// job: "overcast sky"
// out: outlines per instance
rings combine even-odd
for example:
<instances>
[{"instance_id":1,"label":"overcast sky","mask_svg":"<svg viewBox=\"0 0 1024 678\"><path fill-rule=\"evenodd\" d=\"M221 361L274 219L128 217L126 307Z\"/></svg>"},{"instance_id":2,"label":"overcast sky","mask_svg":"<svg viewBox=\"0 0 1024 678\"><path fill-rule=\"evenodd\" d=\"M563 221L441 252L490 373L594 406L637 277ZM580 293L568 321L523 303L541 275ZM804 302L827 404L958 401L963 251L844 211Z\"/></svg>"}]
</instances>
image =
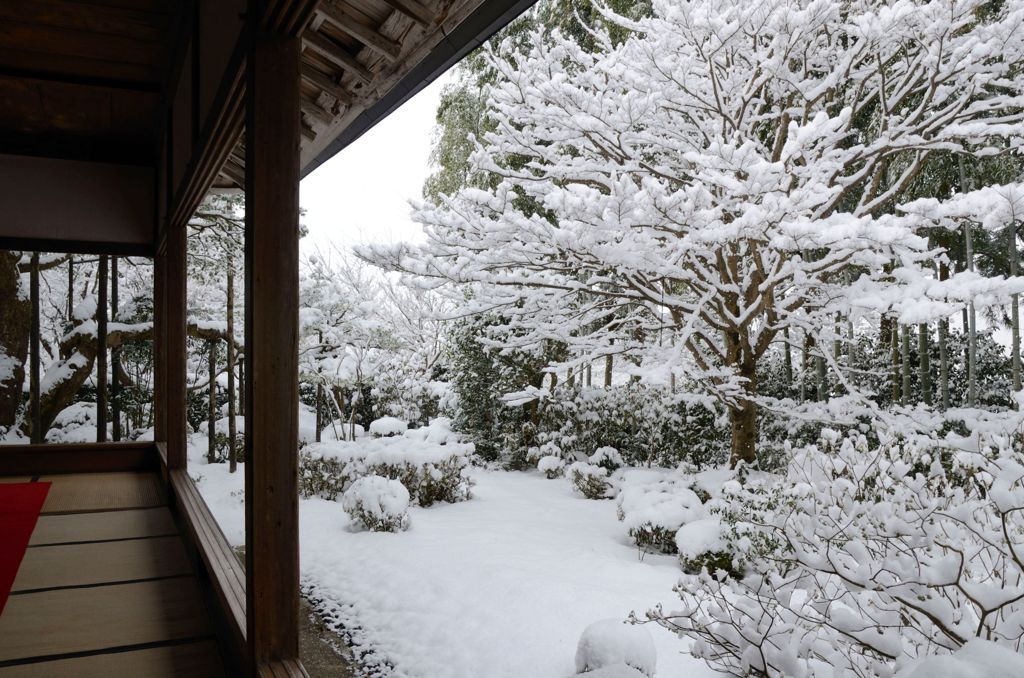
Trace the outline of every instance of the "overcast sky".
<instances>
[{"instance_id":1,"label":"overcast sky","mask_svg":"<svg viewBox=\"0 0 1024 678\"><path fill-rule=\"evenodd\" d=\"M436 111L443 87L452 78L449 71L348 147L309 175L300 185L300 203L306 210L305 222L310 233L302 242L302 252L307 255L318 248L327 249L332 242L341 245L375 242L422 241L422 231L410 220L408 200L420 198L423 182L429 172L429 156Z\"/></svg>"}]
</instances>

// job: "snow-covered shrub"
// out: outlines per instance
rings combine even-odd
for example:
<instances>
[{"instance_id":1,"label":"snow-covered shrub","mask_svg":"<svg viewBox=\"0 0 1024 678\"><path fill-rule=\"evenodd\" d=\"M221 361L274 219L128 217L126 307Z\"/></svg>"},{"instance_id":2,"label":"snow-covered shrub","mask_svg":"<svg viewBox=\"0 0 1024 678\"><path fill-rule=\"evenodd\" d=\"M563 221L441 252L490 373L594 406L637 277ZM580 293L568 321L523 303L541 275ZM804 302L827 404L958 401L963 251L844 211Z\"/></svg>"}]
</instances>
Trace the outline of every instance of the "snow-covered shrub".
<instances>
[{"instance_id":1,"label":"snow-covered shrub","mask_svg":"<svg viewBox=\"0 0 1024 678\"><path fill-rule=\"evenodd\" d=\"M610 492L612 488L607 470L603 467L583 462L575 462L566 469L574 488L589 499L602 499L611 498Z\"/></svg>"},{"instance_id":2,"label":"snow-covered shrub","mask_svg":"<svg viewBox=\"0 0 1024 678\"><path fill-rule=\"evenodd\" d=\"M589 463L605 468L609 474L614 472L624 464L621 454L614 447L606 446L598 448L588 459Z\"/></svg>"},{"instance_id":3,"label":"snow-covered shrub","mask_svg":"<svg viewBox=\"0 0 1024 678\"><path fill-rule=\"evenodd\" d=\"M645 627L612 618L595 622L586 627L579 640L575 658L576 671L580 674L584 674L623 665L630 667L649 678L653 678L656 668L656 649L650 633Z\"/></svg>"},{"instance_id":4,"label":"snow-covered shrub","mask_svg":"<svg viewBox=\"0 0 1024 678\"><path fill-rule=\"evenodd\" d=\"M304 497L319 496L333 501L359 478L373 474L397 480L405 486L413 500L421 506L428 506L439 501L456 502L470 498L471 482L466 470L474 447L471 443L461 443L451 430L449 420L441 418L424 428L409 430L404 435L379 438L366 438L353 442L324 442L306 445L300 456L300 491Z\"/></svg>"},{"instance_id":5,"label":"snow-covered shrub","mask_svg":"<svg viewBox=\"0 0 1024 678\"><path fill-rule=\"evenodd\" d=\"M408 426L406 422L395 417L387 416L375 420L370 423L369 430L371 434L376 437L386 437L402 435L408 430Z\"/></svg>"},{"instance_id":6,"label":"snow-covered shrub","mask_svg":"<svg viewBox=\"0 0 1024 678\"><path fill-rule=\"evenodd\" d=\"M624 483L617 500L617 515L624 524L629 535L640 549L647 551L655 551L671 554L676 553L676 534L681 527L705 517L705 508L701 499L688 485L688 481L681 476L647 483Z\"/></svg>"},{"instance_id":7,"label":"snow-covered shrub","mask_svg":"<svg viewBox=\"0 0 1024 678\"><path fill-rule=\"evenodd\" d=\"M548 455L539 459L537 467L549 479L554 479L563 475L565 467L565 463L559 456Z\"/></svg>"},{"instance_id":8,"label":"snow-covered shrub","mask_svg":"<svg viewBox=\"0 0 1024 678\"><path fill-rule=\"evenodd\" d=\"M589 457L597 448L612 447L620 454L622 464L635 466L650 465L673 467L685 461L702 468L721 464L728 456L730 443L728 426L724 424L721 413L704 404L692 402L692 397L682 392L673 392L666 387L631 383L609 388L558 386L541 408L537 434L537 447L543 450L546 444L552 444L562 458L571 461Z\"/></svg>"},{"instance_id":9,"label":"snow-covered shrub","mask_svg":"<svg viewBox=\"0 0 1024 678\"><path fill-rule=\"evenodd\" d=\"M1024 640L1024 557L1019 546L1024 537L1024 444L1019 436L989 434L963 439L951 436L940 441L914 436L886 437L875 446L862 434L839 435L826 430L820 443L796 450L785 477L773 482L729 482L719 499L723 530L711 539L722 538L745 576L720 578L707 571L678 587L684 606L676 612L652 611L652 619L693 639L693 652L729 675L809 676L830 675L885 676L929 655L952 653L979 637L1016 650Z\"/></svg>"},{"instance_id":10,"label":"snow-covered shrub","mask_svg":"<svg viewBox=\"0 0 1024 678\"><path fill-rule=\"evenodd\" d=\"M409 525L408 509L410 500L409 492L401 482L376 475L367 475L355 481L342 495L342 508L349 516L353 524L359 528L374 531L395 532L407 529Z\"/></svg>"}]
</instances>

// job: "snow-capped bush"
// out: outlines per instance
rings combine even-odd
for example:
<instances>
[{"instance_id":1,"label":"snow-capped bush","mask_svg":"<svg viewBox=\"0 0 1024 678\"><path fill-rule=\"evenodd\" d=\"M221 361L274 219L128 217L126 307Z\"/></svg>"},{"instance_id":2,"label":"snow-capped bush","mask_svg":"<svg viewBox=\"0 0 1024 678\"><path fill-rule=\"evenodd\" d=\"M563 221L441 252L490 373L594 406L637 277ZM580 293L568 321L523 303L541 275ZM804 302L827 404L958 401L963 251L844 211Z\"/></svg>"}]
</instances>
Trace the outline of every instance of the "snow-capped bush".
<instances>
[{"instance_id":1,"label":"snow-capped bush","mask_svg":"<svg viewBox=\"0 0 1024 678\"><path fill-rule=\"evenodd\" d=\"M660 624L693 638L693 653L730 675L817 676L819 666L826 665L830 675L885 676L929 655L953 653L978 637L1015 650L1024 640L1024 562L1019 545L1024 538L1024 443L1020 437L990 434L965 438L949 436L940 441L906 435L885 437L875 446L861 433L840 437L826 430L820 443L796 450L784 478L742 484L730 480L717 500L723 530L710 539L721 539L746 576L721 579L708 571L678 588L684 604L680 611L651 613Z\"/></svg>"},{"instance_id":2,"label":"snow-capped bush","mask_svg":"<svg viewBox=\"0 0 1024 678\"><path fill-rule=\"evenodd\" d=\"M553 479L557 478L564 474L565 463L559 456L548 455L539 459L537 466L538 470L545 474L546 478Z\"/></svg>"},{"instance_id":3,"label":"snow-capped bush","mask_svg":"<svg viewBox=\"0 0 1024 678\"><path fill-rule=\"evenodd\" d=\"M408 509L410 500L409 492L401 482L376 475L369 475L358 479L342 495L342 508L350 517L352 524L362 529L374 531L396 532L407 529L409 525Z\"/></svg>"},{"instance_id":4,"label":"snow-capped bush","mask_svg":"<svg viewBox=\"0 0 1024 678\"><path fill-rule=\"evenodd\" d=\"M408 426L406 422L395 417L386 416L375 420L370 423L369 430L371 434L376 437L386 437L402 435L408 430Z\"/></svg>"},{"instance_id":5,"label":"snow-capped bush","mask_svg":"<svg viewBox=\"0 0 1024 678\"><path fill-rule=\"evenodd\" d=\"M713 406L692 402L692 396L663 387L631 382L609 388L558 386L542 408L536 435L537 458L546 454L556 454L569 462L591 456L597 448L610 447L616 450L621 460L618 464L638 466L651 464L672 468L685 461L703 469L721 463L729 456L729 431L722 418L722 412L716 411Z\"/></svg>"},{"instance_id":6,"label":"snow-capped bush","mask_svg":"<svg viewBox=\"0 0 1024 678\"><path fill-rule=\"evenodd\" d=\"M472 443L461 443L451 431L449 421L441 419L424 428L407 431L405 435L379 438L365 438L355 442L324 442L306 445L300 456L300 491L304 497L319 496L333 501L360 478L372 474L397 480L405 486L413 500L421 506L428 506L440 501L455 502L469 499L471 490L471 481L467 474L468 460L474 449Z\"/></svg>"},{"instance_id":7,"label":"snow-capped bush","mask_svg":"<svg viewBox=\"0 0 1024 678\"><path fill-rule=\"evenodd\" d=\"M583 632L578 643L575 659L576 670L580 675L601 670L609 670L614 667L627 666L650 678L655 674L657 654L651 634L645 627L625 622L620 619L606 619L590 624Z\"/></svg>"},{"instance_id":8,"label":"snow-capped bush","mask_svg":"<svg viewBox=\"0 0 1024 678\"><path fill-rule=\"evenodd\" d=\"M608 472L605 468L584 462L575 462L566 469L574 488L587 498L592 499L602 499L611 498L611 485Z\"/></svg>"},{"instance_id":9,"label":"snow-capped bush","mask_svg":"<svg viewBox=\"0 0 1024 678\"><path fill-rule=\"evenodd\" d=\"M681 476L642 484L624 483L618 497L617 514L638 547L645 551L653 550L669 554L676 554L676 534L682 526L705 517L705 507L700 498Z\"/></svg>"},{"instance_id":10,"label":"snow-capped bush","mask_svg":"<svg viewBox=\"0 0 1024 678\"><path fill-rule=\"evenodd\" d=\"M621 454L614 447L606 446L598 448L588 459L589 463L605 468L611 474L624 464Z\"/></svg>"}]
</instances>

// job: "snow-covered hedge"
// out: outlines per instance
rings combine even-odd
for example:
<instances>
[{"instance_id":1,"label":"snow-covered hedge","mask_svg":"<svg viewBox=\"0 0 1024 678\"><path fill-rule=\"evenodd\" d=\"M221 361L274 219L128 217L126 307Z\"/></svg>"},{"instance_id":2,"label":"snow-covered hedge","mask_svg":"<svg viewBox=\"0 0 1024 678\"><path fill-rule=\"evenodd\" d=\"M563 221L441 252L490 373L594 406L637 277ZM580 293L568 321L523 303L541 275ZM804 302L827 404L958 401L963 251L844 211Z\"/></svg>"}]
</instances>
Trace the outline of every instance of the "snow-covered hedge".
<instances>
[{"instance_id":1,"label":"snow-covered hedge","mask_svg":"<svg viewBox=\"0 0 1024 678\"><path fill-rule=\"evenodd\" d=\"M469 456L473 453L473 444L459 442L447 419L439 418L426 427L408 430L401 436L362 439L356 442L325 442L305 445L300 458L300 490L304 497L317 496L334 500L360 478L369 475L376 475L399 481L408 491L412 500L424 507L440 501L455 502L470 498L471 483L466 471Z\"/></svg>"},{"instance_id":2,"label":"snow-covered hedge","mask_svg":"<svg viewBox=\"0 0 1024 678\"><path fill-rule=\"evenodd\" d=\"M881 442L872 445L863 434L840 435L826 429L819 443L796 450L784 477L727 481L712 510L722 526L690 523L712 545L725 545L733 569L744 572L742 578L708 570L679 586L683 607L675 612L656 611L650 615L662 625L693 638L693 652L730 675L817 676L819 666L828 666L829 675L888 676L930 655L953 653L979 637L1014 650L1024 643L1024 445L1021 436L992 433L929 440L921 436L879 434Z\"/></svg>"},{"instance_id":3,"label":"snow-covered hedge","mask_svg":"<svg viewBox=\"0 0 1024 678\"><path fill-rule=\"evenodd\" d=\"M559 456L549 455L540 458L537 465L538 470L543 473L549 479L554 479L560 477L564 472L566 464Z\"/></svg>"},{"instance_id":4,"label":"snow-covered hedge","mask_svg":"<svg viewBox=\"0 0 1024 678\"><path fill-rule=\"evenodd\" d=\"M408 509L410 501L409 491L398 481L376 475L369 475L357 479L342 495L342 508L349 516L353 524L359 528L374 531L395 532L408 529L409 523Z\"/></svg>"},{"instance_id":5,"label":"snow-covered hedge","mask_svg":"<svg viewBox=\"0 0 1024 678\"><path fill-rule=\"evenodd\" d=\"M705 508L703 502L682 477L674 477L641 484L625 483L618 497L617 515L638 547L645 551L651 550L671 554L676 553L676 532L686 524L705 517Z\"/></svg>"},{"instance_id":6,"label":"snow-covered hedge","mask_svg":"<svg viewBox=\"0 0 1024 678\"><path fill-rule=\"evenodd\" d=\"M684 461L702 468L716 465L727 459L730 445L729 430L722 413L706 405L692 402L692 396L664 387L631 383L609 388L559 386L543 404L535 441L527 456L534 459L553 454L569 462L590 457L597 448L614 447L622 465L674 467Z\"/></svg>"}]
</instances>

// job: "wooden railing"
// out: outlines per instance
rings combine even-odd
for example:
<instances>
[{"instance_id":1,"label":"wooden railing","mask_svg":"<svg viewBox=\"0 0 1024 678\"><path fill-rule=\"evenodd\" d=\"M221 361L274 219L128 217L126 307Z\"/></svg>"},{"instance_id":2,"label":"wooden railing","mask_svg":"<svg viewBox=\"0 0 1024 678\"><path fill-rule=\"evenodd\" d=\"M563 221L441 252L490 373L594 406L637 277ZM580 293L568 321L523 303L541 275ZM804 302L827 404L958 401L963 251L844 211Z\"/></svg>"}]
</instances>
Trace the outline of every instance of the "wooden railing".
<instances>
[{"instance_id":1,"label":"wooden railing","mask_svg":"<svg viewBox=\"0 0 1024 678\"><path fill-rule=\"evenodd\" d=\"M160 466L159 457L154 443L146 441L126 442L25 445L0 445L0 475L33 475L102 472L158 470Z\"/></svg>"}]
</instances>

